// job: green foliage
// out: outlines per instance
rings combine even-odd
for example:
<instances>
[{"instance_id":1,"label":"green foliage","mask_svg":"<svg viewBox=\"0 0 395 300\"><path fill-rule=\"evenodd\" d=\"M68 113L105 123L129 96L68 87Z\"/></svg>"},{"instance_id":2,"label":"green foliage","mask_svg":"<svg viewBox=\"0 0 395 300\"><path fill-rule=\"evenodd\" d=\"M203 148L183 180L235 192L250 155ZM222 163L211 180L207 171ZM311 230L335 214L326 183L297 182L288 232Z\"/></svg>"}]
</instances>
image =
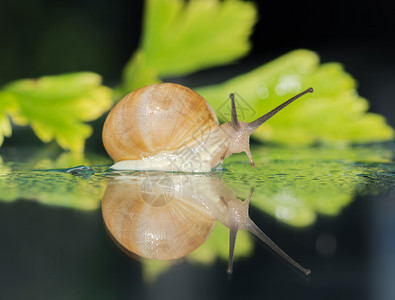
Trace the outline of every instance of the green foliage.
<instances>
[{"instance_id":1,"label":"green foliage","mask_svg":"<svg viewBox=\"0 0 395 300\"><path fill-rule=\"evenodd\" d=\"M252 28L257 19L257 13L253 3L236 0L191 0L187 2L183 0L147 0L145 9L143 33L140 49L134 54L124 70L123 93L128 92L144 85L153 83L166 76L185 75L209 67L216 66L228 63L246 54L250 48L249 37L252 32Z\"/></svg>"},{"instance_id":2,"label":"green foliage","mask_svg":"<svg viewBox=\"0 0 395 300\"><path fill-rule=\"evenodd\" d=\"M205 243L189 255L188 254L188 258L191 262L200 263L208 265L214 263L216 259L220 259L224 261L228 261L229 255L229 229L219 222L217 222L213 230L205 242ZM253 251L253 244L250 233L240 230L237 234L237 241L235 247L235 257L239 258L243 258L247 257L251 255Z\"/></svg>"},{"instance_id":3,"label":"green foliage","mask_svg":"<svg viewBox=\"0 0 395 300\"><path fill-rule=\"evenodd\" d=\"M0 90L0 143L4 137L11 135L11 128L7 115L9 115L16 124L23 125L30 124L36 135L44 142L48 142L54 139L64 149L68 149L75 153L82 153L85 140L92 132L91 127L83 122L95 120L111 107L112 102L111 97L111 89L101 85L101 77L96 74L87 72L52 76L47 76L36 79L17 80L6 85Z\"/></svg>"},{"instance_id":4,"label":"green foliage","mask_svg":"<svg viewBox=\"0 0 395 300\"><path fill-rule=\"evenodd\" d=\"M355 80L337 63L320 64L318 55L308 50L296 50L252 71L229 80L221 84L196 89L215 109L221 108L229 93L236 91L248 104L256 114L247 115L244 121L251 121L309 86L314 87L315 93L302 99L283 111L255 132L253 136L256 140L288 145L339 144L354 142L359 143L388 140L394 137L394 130L387 125L384 118L378 114L368 113L368 102L357 94ZM254 6L249 3L238 1L196 0L186 1L147 0L146 5L142 42L140 47L132 57L125 68L121 93L125 93L148 84L160 82L162 77L187 74L205 68L227 63L247 53L249 48L248 37L256 20L256 12ZM223 121L228 121L221 112L218 117ZM239 112L244 109L239 104Z\"/></svg>"},{"instance_id":5,"label":"green foliage","mask_svg":"<svg viewBox=\"0 0 395 300\"><path fill-rule=\"evenodd\" d=\"M4 98L2 102L1 99L1 92L0 94L0 147L4 141L4 137L9 137L11 134L12 130L10 121L7 115L6 111L10 109L10 104Z\"/></svg>"},{"instance_id":6,"label":"green foliage","mask_svg":"<svg viewBox=\"0 0 395 300\"><path fill-rule=\"evenodd\" d=\"M83 152L85 139L91 134L92 128L85 123L97 118L110 108L113 99L121 97L127 92L149 84L161 82L163 77L184 75L206 68L226 64L246 54L250 48L249 37L257 18L257 12L253 3L237 0L172 0L147 0L145 4L143 31L140 46L124 68L122 85L112 92L110 88L103 86L99 75L92 73L81 73L42 77L38 79L17 80L6 85L0 90L0 146L5 138L11 135L11 120L18 125L31 125L36 135L44 142L54 140L64 149L79 153ZM304 97L284 110L255 132L253 136L256 140L288 145L339 144L391 140L394 136L394 132L380 115L368 113L368 102L357 94L355 80L337 63L320 64L316 53L305 50L296 50L250 72L236 77L218 85L203 87L197 89L210 103L216 111L227 102L227 94L235 91L255 113L244 117L243 121L249 121L261 115L301 90L310 86L314 87L316 93ZM226 115L219 113L221 121L227 121ZM239 113L244 108L239 100Z\"/></svg>"},{"instance_id":7,"label":"green foliage","mask_svg":"<svg viewBox=\"0 0 395 300\"><path fill-rule=\"evenodd\" d=\"M244 121L251 121L275 107L302 90L311 86L315 89L313 94L305 96L282 111L261 127L253 134L254 138L260 141L268 141L281 144L292 145L310 145L316 143L332 144L337 143L358 142L356 143L389 140L395 135L393 129L387 125L384 118L380 115L366 112L368 108L368 102L357 94L355 80L345 72L339 63L329 63L320 65L318 56L313 52L305 50L297 50L283 56L252 71L229 80L222 84L196 89L212 106L215 110L222 107L230 92L236 92L249 106L253 114L246 114ZM246 109L244 101L239 99L238 104L239 112ZM225 114L217 114L224 121L228 121Z\"/></svg>"}]
</instances>

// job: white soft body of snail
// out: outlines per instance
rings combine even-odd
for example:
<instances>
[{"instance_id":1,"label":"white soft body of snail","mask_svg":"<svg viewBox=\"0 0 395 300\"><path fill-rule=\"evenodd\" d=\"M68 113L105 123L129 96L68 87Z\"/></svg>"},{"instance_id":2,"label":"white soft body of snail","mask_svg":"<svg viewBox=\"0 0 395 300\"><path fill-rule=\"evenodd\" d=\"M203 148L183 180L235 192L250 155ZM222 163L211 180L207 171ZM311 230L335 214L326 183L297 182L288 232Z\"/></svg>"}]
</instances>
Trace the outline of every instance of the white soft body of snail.
<instances>
[{"instance_id":1,"label":"white soft body of snail","mask_svg":"<svg viewBox=\"0 0 395 300\"><path fill-rule=\"evenodd\" d=\"M102 137L105 149L116 163L110 168L120 170L154 170L192 172L208 172L219 165L227 157L234 153L246 152L253 167L254 163L250 150L249 139L251 134L266 121L286 106L301 96L314 90L310 88L290 99L253 122L247 123L238 120L233 93L230 95L232 106L232 121L220 125L212 108L201 96L192 90L181 85L170 83L162 83L145 86L128 94L111 110L104 124Z\"/></svg>"}]
</instances>

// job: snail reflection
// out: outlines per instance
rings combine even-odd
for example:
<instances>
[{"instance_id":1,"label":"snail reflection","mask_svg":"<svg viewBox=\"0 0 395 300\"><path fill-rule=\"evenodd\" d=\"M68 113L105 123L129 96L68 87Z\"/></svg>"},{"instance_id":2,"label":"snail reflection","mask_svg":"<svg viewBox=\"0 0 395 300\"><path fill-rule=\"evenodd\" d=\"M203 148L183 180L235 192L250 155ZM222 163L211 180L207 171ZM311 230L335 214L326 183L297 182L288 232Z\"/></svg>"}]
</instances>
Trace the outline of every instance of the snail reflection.
<instances>
[{"instance_id":1,"label":"snail reflection","mask_svg":"<svg viewBox=\"0 0 395 300\"><path fill-rule=\"evenodd\" d=\"M195 250L207 239L217 220L230 229L229 248L229 260L227 273L231 274L233 270L233 260L236 237L238 230L247 230L264 242L283 258L306 275L310 275L310 270L303 268L292 259L264 234L250 218L248 214L249 204L253 194L253 189L244 201L237 199L230 189L218 178L210 175L197 175L175 174L156 172L149 172L115 176L110 180L102 202L102 211L104 220L108 230L119 246L134 254L146 258L165 260L175 260L183 257Z\"/></svg>"}]
</instances>

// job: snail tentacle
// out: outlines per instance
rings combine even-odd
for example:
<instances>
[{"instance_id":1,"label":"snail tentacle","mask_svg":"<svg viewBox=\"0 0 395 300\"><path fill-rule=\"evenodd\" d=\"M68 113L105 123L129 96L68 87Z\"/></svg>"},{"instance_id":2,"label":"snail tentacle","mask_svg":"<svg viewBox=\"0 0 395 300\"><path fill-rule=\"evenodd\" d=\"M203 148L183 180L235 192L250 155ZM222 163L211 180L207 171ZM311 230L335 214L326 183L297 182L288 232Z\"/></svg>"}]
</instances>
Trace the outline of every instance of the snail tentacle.
<instances>
[{"instance_id":1,"label":"snail tentacle","mask_svg":"<svg viewBox=\"0 0 395 300\"><path fill-rule=\"evenodd\" d=\"M233 272L234 251L235 247L236 239L238 230L236 227L232 227L230 228L229 243L229 258L228 263L227 274L231 275Z\"/></svg>"},{"instance_id":2,"label":"snail tentacle","mask_svg":"<svg viewBox=\"0 0 395 300\"><path fill-rule=\"evenodd\" d=\"M227 147L223 154L222 153L221 157L222 162L227 156L227 154L229 150L229 148Z\"/></svg>"},{"instance_id":3,"label":"snail tentacle","mask_svg":"<svg viewBox=\"0 0 395 300\"><path fill-rule=\"evenodd\" d=\"M232 119L231 121L221 125L222 129L227 133L229 142L228 150L224 158L229 156L234 153L245 152L249 159L252 167L256 166L255 165L252 155L250 151L250 146L249 142L251 134L265 122L272 117L281 110L287 106L294 101L307 93L312 93L314 89L309 88L286 101L269 112L254 121L248 123L246 122L239 121L237 115L234 97L234 93L230 95L232 103Z\"/></svg>"},{"instance_id":4,"label":"snail tentacle","mask_svg":"<svg viewBox=\"0 0 395 300\"><path fill-rule=\"evenodd\" d=\"M232 103L232 108L231 115L232 125L235 130L237 130L239 127L239 123L236 108L234 97L234 93L230 94L230 98Z\"/></svg>"},{"instance_id":5,"label":"snail tentacle","mask_svg":"<svg viewBox=\"0 0 395 300\"><path fill-rule=\"evenodd\" d=\"M255 163L254 163L252 155L250 151L250 150L249 148L247 152L246 150L246 153L250 161L252 167L255 167Z\"/></svg>"},{"instance_id":6,"label":"snail tentacle","mask_svg":"<svg viewBox=\"0 0 395 300\"><path fill-rule=\"evenodd\" d=\"M248 196L244 201L246 204L247 205L249 205L253 194L254 192L254 187L251 187L250 190L250 192Z\"/></svg>"},{"instance_id":7,"label":"snail tentacle","mask_svg":"<svg viewBox=\"0 0 395 300\"><path fill-rule=\"evenodd\" d=\"M254 235L268 246L276 253L286 261L296 268L302 272L307 276L311 275L311 270L303 267L294 260L287 254L264 233L263 232L250 218L245 229L247 230Z\"/></svg>"},{"instance_id":8,"label":"snail tentacle","mask_svg":"<svg viewBox=\"0 0 395 300\"><path fill-rule=\"evenodd\" d=\"M296 95L278 106L269 112L255 120L247 124L252 134L257 128L258 128L265 122L276 114L284 108L302 96L308 93L312 93L314 89L310 87L304 91Z\"/></svg>"},{"instance_id":9,"label":"snail tentacle","mask_svg":"<svg viewBox=\"0 0 395 300\"><path fill-rule=\"evenodd\" d=\"M220 197L223 203L226 203L227 211L226 218L219 221L230 229L229 249L229 259L227 273L231 274L233 269L234 249L237 232L239 230L246 230L256 236L256 237L270 248L287 262L302 272L307 276L311 273L310 269L303 268L303 267L290 257L266 235L249 217L249 205L255 188L252 187L248 196L244 201L237 200L230 198L226 199L222 196Z\"/></svg>"}]
</instances>

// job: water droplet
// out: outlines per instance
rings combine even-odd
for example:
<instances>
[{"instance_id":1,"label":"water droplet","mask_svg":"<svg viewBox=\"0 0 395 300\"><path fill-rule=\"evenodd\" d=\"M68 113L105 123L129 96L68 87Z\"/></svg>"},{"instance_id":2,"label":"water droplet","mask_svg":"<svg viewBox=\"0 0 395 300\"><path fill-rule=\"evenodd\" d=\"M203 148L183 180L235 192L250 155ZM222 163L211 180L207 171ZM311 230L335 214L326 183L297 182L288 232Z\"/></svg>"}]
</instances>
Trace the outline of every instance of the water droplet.
<instances>
[{"instance_id":1,"label":"water droplet","mask_svg":"<svg viewBox=\"0 0 395 300\"><path fill-rule=\"evenodd\" d=\"M290 207L285 207L281 206L283 207L277 207L275 213L277 218L286 220L290 220L294 218L296 214L294 209Z\"/></svg>"},{"instance_id":2,"label":"water droplet","mask_svg":"<svg viewBox=\"0 0 395 300\"><path fill-rule=\"evenodd\" d=\"M300 79L298 75L284 75L279 79L279 83L276 85L275 90L276 94L280 96L284 95L287 93L297 93L301 90L301 86Z\"/></svg>"},{"instance_id":3,"label":"water droplet","mask_svg":"<svg viewBox=\"0 0 395 300\"><path fill-rule=\"evenodd\" d=\"M93 174L94 174L94 170L90 167L82 165L83 166L77 166L66 170L66 173L68 173L75 176L89 176Z\"/></svg>"},{"instance_id":4,"label":"water droplet","mask_svg":"<svg viewBox=\"0 0 395 300\"><path fill-rule=\"evenodd\" d=\"M256 90L258 98L261 99L267 99L270 95L269 89L265 86L258 86Z\"/></svg>"}]
</instances>

